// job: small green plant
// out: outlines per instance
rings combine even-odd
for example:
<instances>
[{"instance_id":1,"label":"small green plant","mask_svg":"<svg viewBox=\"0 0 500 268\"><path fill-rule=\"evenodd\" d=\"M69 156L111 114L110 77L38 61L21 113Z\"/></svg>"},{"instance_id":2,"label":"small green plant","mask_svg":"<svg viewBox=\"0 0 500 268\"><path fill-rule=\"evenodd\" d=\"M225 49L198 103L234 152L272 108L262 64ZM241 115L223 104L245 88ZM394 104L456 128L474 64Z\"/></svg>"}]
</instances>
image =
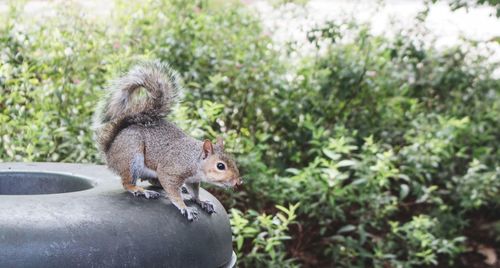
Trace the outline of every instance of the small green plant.
<instances>
[{"instance_id":1,"label":"small green plant","mask_svg":"<svg viewBox=\"0 0 500 268\"><path fill-rule=\"evenodd\" d=\"M450 186L450 188L456 188L456 193L455 198L462 208L466 210L477 209L491 202L499 202L500 180L500 167L497 167L496 170L489 170L489 168L475 159L470 164L465 175L458 177L454 177L453 180L456 186Z\"/></svg>"},{"instance_id":2,"label":"small green plant","mask_svg":"<svg viewBox=\"0 0 500 268\"><path fill-rule=\"evenodd\" d=\"M231 222L233 233L233 237L241 264L249 267L286 266L291 267L295 266L293 259L288 258L285 246L283 242L292 238L288 234L290 224L294 223L296 216L296 210L299 206L298 202L296 205L291 205L287 208L277 205L278 212L273 215L260 214L253 210L246 211L245 215L240 211L236 209L231 209Z\"/></svg>"},{"instance_id":3,"label":"small green plant","mask_svg":"<svg viewBox=\"0 0 500 268\"><path fill-rule=\"evenodd\" d=\"M413 217L410 221L402 225L397 222L390 222L392 236L396 236L393 241L399 240L399 243L389 243L389 246L400 247L404 244L404 248L407 252L407 258L404 262L404 266L409 267L424 265L438 265L438 254L444 255L455 256L464 250L462 246L465 239L464 237L458 237L451 239L445 239L436 237L435 232L437 220L426 215L419 215ZM392 249L391 251L396 250L398 249Z\"/></svg>"}]
</instances>

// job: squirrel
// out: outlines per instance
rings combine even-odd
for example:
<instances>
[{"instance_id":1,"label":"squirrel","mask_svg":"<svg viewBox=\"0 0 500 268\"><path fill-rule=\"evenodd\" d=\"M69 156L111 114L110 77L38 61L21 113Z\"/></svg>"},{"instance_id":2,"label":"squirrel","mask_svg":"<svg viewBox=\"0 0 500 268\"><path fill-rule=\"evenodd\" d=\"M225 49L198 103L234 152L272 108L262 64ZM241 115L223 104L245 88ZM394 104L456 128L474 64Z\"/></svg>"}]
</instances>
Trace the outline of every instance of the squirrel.
<instances>
[{"instance_id":1,"label":"squirrel","mask_svg":"<svg viewBox=\"0 0 500 268\"><path fill-rule=\"evenodd\" d=\"M242 181L234 159L224 152L224 143L222 138L218 137L215 145L209 140L200 141L186 134L174 124L165 119L175 103L180 89L178 74L167 65L157 60L138 64L122 77L114 81L109 88L108 95L101 103L94 118L95 139L108 167L120 176L124 189L136 196L143 196L148 199L161 197L159 193L136 185L138 179L147 180L154 185L159 183L165 191L167 197L190 222L198 218L198 209L187 206L182 198L181 192L184 185L192 200L211 215L215 211L212 202L199 200L200 181L226 188L239 185ZM146 96L137 96L141 88L146 89Z\"/></svg>"}]
</instances>

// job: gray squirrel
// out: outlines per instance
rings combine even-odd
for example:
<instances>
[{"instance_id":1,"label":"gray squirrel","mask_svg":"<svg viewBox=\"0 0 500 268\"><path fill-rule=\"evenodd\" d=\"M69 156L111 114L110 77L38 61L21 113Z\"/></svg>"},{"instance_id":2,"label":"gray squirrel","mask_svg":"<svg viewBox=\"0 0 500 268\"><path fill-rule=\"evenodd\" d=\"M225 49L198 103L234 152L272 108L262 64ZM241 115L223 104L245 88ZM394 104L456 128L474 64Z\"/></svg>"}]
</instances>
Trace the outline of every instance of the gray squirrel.
<instances>
[{"instance_id":1,"label":"gray squirrel","mask_svg":"<svg viewBox=\"0 0 500 268\"><path fill-rule=\"evenodd\" d=\"M161 195L155 191L145 189L136 185L137 179L148 180L153 184L160 184L171 201L189 221L197 219L198 212L196 208L186 206L181 194L183 184L194 201L210 214L214 212L213 204L199 199L199 189L200 181L223 187L233 187L241 183L239 171L233 158L224 152L224 144L222 138L218 137L215 145L209 140L200 141L189 136L172 123L165 120L165 116L170 112L180 88L177 73L164 64L158 61L152 61L139 64L131 69L127 74L115 81L110 88L108 97L104 99L97 111L94 120L95 137L100 150L104 155L108 167L121 177L123 188L134 195L149 198L157 198ZM142 87L147 91L146 97L136 94Z\"/></svg>"}]
</instances>

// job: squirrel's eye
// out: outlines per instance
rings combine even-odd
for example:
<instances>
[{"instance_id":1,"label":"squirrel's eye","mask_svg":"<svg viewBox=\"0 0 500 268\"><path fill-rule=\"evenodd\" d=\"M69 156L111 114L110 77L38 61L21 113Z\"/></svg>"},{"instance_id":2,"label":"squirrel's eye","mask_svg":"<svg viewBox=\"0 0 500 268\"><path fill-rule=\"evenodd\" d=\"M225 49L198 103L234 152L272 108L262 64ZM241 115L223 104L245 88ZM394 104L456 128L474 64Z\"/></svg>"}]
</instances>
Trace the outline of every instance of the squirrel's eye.
<instances>
[{"instance_id":1,"label":"squirrel's eye","mask_svg":"<svg viewBox=\"0 0 500 268\"><path fill-rule=\"evenodd\" d=\"M225 165L223 163L219 162L218 164L217 162L217 169L222 170L226 169L225 168Z\"/></svg>"}]
</instances>

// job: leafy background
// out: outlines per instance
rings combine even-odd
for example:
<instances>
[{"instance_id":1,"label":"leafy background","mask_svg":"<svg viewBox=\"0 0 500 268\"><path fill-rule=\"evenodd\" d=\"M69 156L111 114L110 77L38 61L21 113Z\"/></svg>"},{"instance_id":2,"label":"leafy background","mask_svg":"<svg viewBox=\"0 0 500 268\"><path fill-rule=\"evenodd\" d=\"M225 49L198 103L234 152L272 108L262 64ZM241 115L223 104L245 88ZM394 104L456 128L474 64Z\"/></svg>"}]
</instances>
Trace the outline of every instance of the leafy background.
<instances>
[{"instance_id":1,"label":"leafy background","mask_svg":"<svg viewBox=\"0 0 500 268\"><path fill-rule=\"evenodd\" d=\"M241 267L452 267L488 267L483 257L493 258L500 250L500 80L493 75L499 64L478 53L482 44L465 40L453 47L439 50L433 42L423 42L428 34L420 25L425 21L425 10L410 29L402 29L393 37L372 35L369 25L359 23L354 19L329 21L316 26L306 34L315 53L297 56L297 46L292 42L278 47L256 13L238 1L191 1L169 0L116 1L112 16L98 19L81 14L77 3L66 3L49 16L22 17L23 4L12 3L0 23L0 161L43 161L101 163L92 138L91 119L94 109L108 82L140 59L159 59L168 62L181 73L185 88L183 100L170 117L191 135L200 138L223 135L231 152L235 154L246 179L245 185L233 193L211 189L230 211L234 245ZM454 9L471 4L466 1L451 1ZM477 1L481 3L499 7L495 1ZM276 8L290 1L273 1ZM498 40L486 41L498 45Z\"/></svg>"}]
</instances>

